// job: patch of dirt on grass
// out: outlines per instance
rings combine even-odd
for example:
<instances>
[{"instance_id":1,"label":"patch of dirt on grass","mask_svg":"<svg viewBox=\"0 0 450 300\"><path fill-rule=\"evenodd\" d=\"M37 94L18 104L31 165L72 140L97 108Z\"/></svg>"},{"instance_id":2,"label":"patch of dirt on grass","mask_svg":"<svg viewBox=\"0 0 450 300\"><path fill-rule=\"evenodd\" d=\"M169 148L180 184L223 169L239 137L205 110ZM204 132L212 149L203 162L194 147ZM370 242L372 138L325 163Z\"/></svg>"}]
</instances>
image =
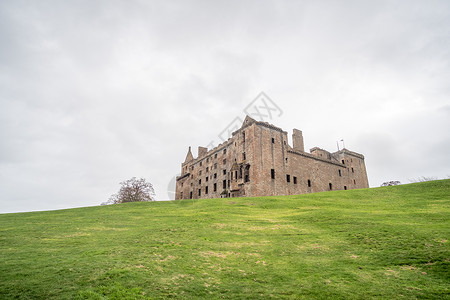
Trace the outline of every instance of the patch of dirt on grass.
<instances>
[{"instance_id":1,"label":"patch of dirt on grass","mask_svg":"<svg viewBox=\"0 0 450 300\"><path fill-rule=\"evenodd\" d=\"M228 258L226 257L232 254L237 254L235 253L230 251L221 253L221 252L208 251L206 252L201 252L200 255L204 257L213 257Z\"/></svg>"}]
</instances>

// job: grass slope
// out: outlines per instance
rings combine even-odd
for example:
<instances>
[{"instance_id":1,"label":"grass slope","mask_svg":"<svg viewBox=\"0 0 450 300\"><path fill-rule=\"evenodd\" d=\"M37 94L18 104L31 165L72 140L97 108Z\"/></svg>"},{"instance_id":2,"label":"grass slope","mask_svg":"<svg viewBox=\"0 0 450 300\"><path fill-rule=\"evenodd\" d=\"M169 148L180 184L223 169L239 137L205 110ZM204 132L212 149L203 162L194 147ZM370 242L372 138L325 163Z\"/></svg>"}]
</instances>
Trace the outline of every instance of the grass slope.
<instances>
[{"instance_id":1,"label":"grass slope","mask_svg":"<svg viewBox=\"0 0 450 300\"><path fill-rule=\"evenodd\" d=\"M152 299L165 298L346 298L362 299L371 298L449 298L449 242L450 180L438 181L374 189L329 192L295 196L178 201L128 204L44 212L0 214L0 299Z\"/></svg>"}]
</instances>

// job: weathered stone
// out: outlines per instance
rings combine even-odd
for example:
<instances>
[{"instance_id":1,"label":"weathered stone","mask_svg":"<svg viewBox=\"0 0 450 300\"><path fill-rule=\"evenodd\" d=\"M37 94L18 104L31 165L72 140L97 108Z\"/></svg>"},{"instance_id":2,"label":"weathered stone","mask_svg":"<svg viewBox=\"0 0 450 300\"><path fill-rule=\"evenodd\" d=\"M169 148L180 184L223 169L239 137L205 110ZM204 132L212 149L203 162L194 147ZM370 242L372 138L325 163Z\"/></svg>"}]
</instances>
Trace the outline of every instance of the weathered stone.
<instances>
[{"instance_id":1,"label":"weathered stone","mask_svg":"<svg viewBox=\"0 0 450 300\"><path fill-rule=\"evenodd\" d=\"M193 157L190 147L185 161L181 167L181 176L177 177L175 199L231 197L254 196L289 195L324 191L363 188L369 188L365 164L363 155L345 149L332 153L316 147L311 149L309 153L304 152L303 136L300 130L294 129L293 136L293 148L288 144L287 133L280 128L265 122L259 122L247 116L241 128L234 132L229 140L208 151L205 147L199 147L199 154L197 158Z\"/></svg>"}]
</instances>

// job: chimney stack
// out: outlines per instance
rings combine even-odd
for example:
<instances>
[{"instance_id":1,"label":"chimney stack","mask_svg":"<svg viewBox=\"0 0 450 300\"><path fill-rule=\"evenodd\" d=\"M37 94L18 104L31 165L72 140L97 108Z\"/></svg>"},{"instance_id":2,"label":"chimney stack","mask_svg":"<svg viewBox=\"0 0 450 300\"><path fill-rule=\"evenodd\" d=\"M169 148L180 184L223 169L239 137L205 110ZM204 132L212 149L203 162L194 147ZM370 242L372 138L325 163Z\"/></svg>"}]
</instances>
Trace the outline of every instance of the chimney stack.
<instances>
[{"instance_id":1,"label":"chimney stack","mask_svg":"<svg viewBox=\"0 0 450 300\"><path fill-rule=\"evenodd\" d=\"M293 141L293 148L295 151L299 151L304 152L304 145L302 131L297 129L293 129L292 139Z\"/></svg>"}]
</instances>

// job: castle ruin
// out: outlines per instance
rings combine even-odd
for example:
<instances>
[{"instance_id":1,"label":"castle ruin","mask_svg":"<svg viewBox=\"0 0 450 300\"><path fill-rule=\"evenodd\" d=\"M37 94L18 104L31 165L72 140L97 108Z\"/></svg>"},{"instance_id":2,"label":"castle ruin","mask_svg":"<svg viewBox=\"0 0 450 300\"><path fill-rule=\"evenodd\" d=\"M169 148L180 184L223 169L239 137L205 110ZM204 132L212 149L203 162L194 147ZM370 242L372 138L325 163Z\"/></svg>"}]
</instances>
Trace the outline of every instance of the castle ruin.
<instances>
[{"instance_id":1,"label":"castle ruin","mask_svg":"<svg viewBox=\"0 0 450 300\"><path fill-rule=\"evenodd\" d=\"M317 147L312 148L309 153L305 152L302 131L294 129L292 137L292 148L288 143L287 133L280 128L266 122L259 122L247 116L240 129L236 130L227 141L210 150L204 147L198 147L198 157L194 159L190 146L185 160L181 166L181 175L176 178L176 192L175 199L189 199L231 197L289 195L327 191L365 188L369 187L365 164L363 155L346 149L331 153Z\"/></svg>"}]
</instances>

